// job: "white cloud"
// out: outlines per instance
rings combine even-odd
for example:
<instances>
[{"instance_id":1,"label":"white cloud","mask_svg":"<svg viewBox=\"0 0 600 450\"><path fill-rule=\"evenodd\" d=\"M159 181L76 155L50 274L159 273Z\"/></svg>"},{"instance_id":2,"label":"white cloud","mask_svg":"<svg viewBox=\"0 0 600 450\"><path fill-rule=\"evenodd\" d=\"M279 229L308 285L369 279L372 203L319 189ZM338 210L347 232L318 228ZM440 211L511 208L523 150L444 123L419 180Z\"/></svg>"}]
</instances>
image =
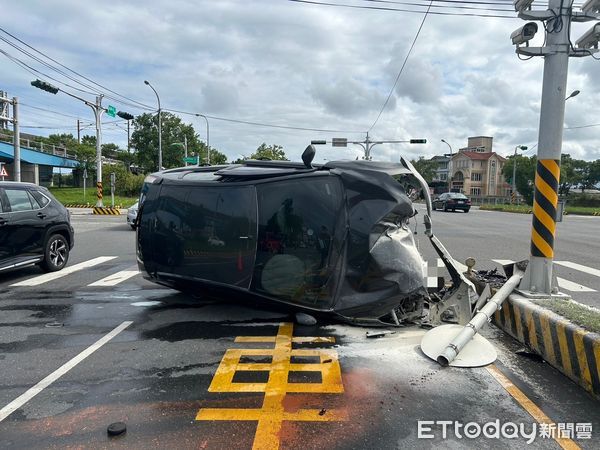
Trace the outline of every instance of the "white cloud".
<instances>
[{"instance_id":1,"label":"white cloud","mask_svg":"<svg viewBox=\"0 0 600 450\"><path fill-rule=\"evenodd\" d=\"M263 142L283 145L289 157L297 160L310 139L340 137L363 139L375 120L391 88L422 20L421 14L327 7L272 0L249 2L240 0L200 1L185 0L112 2L66 0L42 3L27 1L15 2L3 12L3 27L33 46L110 89L155 108L155 95L142 81L148 78L160 94L163 107L241 120L307 128L347 130L333 133L265 128L210 119L211 145L233 158L250 153ZM439 139L447 139L455 150L466 145L467 136L494 135L495 150L506 155L518 144L535 145L538 131L543 63L541 58L519 61L509 40L510 32L522 24L521 20L429 15L386 109L369 135L375 139L428 138L427 146L399 144L374 146L373 157L396 161L400 155L414 157L445 153L448 149ZM583 93L567 102L565 121L567 128L596 123L600 78L597 61L587 58L570 60L568 92L579 88ZM56 97L28 86L33 76L0 55L0 86L23 101L91 121L91 110L81 103L60 94ZM585 159L598 158L598 127L565 130L563 150ZM59 126L74 133L75 119L23 108L22 124ZM336 149L319 146L317 160L357 156L360 148ZM0 47L54 77L75 84L24 56L2 42ZM125 145L126 133L107 125L103 139ZM139 115L143 110L107 97L104 102ZM203 119L183 115L184 121L193 123L202 139L206 133ZM574 27L574 38L588 28ZM533 45L540 45L543 38L540 34ZM96 86L94 90L114 95Z\"/></svg>"}]
</instances>

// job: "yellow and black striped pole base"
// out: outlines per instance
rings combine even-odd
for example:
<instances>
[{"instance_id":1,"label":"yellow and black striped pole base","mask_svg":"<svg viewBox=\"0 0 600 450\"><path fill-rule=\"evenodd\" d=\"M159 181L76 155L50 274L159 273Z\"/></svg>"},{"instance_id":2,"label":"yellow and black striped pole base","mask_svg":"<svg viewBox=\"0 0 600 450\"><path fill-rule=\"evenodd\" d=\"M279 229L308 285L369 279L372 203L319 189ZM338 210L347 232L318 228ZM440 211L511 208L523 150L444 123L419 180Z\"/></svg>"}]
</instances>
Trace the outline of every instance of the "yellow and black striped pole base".
<instances>
[{"instance_id":1,"label":"yellow and black striped pole base","mask_svg":"<svg viewBox=\"0 0 600 450\"><path fill-rule=\"evenodd\" d=\"M556 228L556 219L558 199L558 188L560 176L560 164L559 160L548 159L544 160L538 160L537 164L535 180L535 187L531 241L531 256L540 257L551 259L554 257L554 240Z\"/></svg>"},{"instance_id":2,"label":"yellow and black striped pole base","mask_svg":"<svg viewBox=\"0 0 600 450\"><path fill-rule=\"evenodd\" d=\"M97 191L97 197L98 205L102 205L103 193L103 189L102 182L100 181L98 181L96 185Z\"/></svg>"}]
</instances>

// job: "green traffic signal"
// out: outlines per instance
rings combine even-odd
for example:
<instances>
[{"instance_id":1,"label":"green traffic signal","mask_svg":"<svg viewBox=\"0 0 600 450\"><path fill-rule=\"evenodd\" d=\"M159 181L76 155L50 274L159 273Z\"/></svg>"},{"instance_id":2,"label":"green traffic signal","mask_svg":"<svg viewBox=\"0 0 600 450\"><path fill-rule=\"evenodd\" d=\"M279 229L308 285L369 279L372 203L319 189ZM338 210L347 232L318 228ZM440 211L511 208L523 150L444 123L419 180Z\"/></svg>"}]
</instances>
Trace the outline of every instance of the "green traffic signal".
<instances>
[{"instance_id":1,"label":"green traffic signal","mask_svg":"<svg viewBox=\"0 0 600 450\"><path fill-rule=\"evenodd\" d=\"M59 89L52 85L46 82L37 79L31 82L32 87L33 86L56 95L58 93Z\"/></svg>"}]
</instances>

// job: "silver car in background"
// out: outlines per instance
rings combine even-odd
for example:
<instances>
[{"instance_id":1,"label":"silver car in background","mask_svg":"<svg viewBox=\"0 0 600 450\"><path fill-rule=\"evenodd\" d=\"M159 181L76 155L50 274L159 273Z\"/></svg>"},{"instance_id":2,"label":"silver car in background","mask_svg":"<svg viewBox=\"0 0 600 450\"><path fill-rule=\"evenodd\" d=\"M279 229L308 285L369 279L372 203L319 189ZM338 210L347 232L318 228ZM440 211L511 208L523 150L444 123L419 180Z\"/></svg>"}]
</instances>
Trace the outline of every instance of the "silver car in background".
<instances>
[{"instance_id":1,"label":"silver car in background","mask_svg":"<svg viewBox=\"0 0 600 450\"><path fill-rule=\"evenodd\" d=\"M134 231L136 227L136 225L135 225L138 212L139 201L134 204L127 211L127 222L131 227Z\"/></svg>"}]
</instances>

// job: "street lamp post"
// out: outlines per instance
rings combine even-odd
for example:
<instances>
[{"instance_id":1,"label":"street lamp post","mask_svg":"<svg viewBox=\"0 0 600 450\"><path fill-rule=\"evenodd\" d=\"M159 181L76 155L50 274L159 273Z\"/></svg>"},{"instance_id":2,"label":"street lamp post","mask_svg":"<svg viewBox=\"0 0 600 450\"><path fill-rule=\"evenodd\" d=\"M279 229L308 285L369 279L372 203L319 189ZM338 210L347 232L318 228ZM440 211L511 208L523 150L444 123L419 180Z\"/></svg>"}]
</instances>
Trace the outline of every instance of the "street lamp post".
<instances>
[{"instance_id":1,"label":"street lamp post","mask_svg":"<svg viewBox=\"0 0 600 450\"><path fill-rule=\"evenodd\" d=\"M207 152L207 162L210 166L210 150L209 131L209 122L206 116L202 114L194 114L198 117L202 117L205 119L206 123L206 132L207 140L206 138ZM199 162L199 157L198 159L198 164Z\"/></svg>"},{"instance_id":2,"label":"street lamp post","mask_svg":"<svg viewBox=\"0 0 600 450\"><path fill-rule=\"evenodd\" d=\"M527 150L528 147L523 145L518 145L515 147L514 154L513 165L512 186L512 192L515 196L515 200L516 198L516 176L517 154L517 150Z\"/></svg>"},{"instance_id":3,"label":"street lamp post","mask_svg":"<svg viewBox=\"0 0 600 450\"><path fill-rule=\"evenodd\" d=\"M569 96L565 98L565 101L576 96L580 94L580 90L574 90Z\"/></svg>"},{"instance_id":4,"label":"street lamp post","mask_svg":"<svg viewBox=\"0 0 600 450\"><path fill-rule=\"evenodd\" d=\"M160 99L158 94L154 87L146 80L143 82L150 87L154 92L157 98L158 106L158 137L159 145L158 166L158 170L161 171L162 169L162 147L161 124L161 110Z\"/></svg>"},{"instance_id":5,"label":"street lamp post","mask_svg":"<svg viewBox=\"0 0 600 450\"><path fill-rule=\"evenodd\" d=\"M451 145L446 141L443 139L441 139L441 143L442 142L449 146L450 152L450 160L448 164L448 192L451 192L452 168L451 170L453 154L453 151Z\"/></svg>"}]
</instances>

